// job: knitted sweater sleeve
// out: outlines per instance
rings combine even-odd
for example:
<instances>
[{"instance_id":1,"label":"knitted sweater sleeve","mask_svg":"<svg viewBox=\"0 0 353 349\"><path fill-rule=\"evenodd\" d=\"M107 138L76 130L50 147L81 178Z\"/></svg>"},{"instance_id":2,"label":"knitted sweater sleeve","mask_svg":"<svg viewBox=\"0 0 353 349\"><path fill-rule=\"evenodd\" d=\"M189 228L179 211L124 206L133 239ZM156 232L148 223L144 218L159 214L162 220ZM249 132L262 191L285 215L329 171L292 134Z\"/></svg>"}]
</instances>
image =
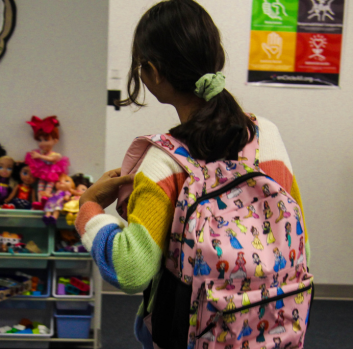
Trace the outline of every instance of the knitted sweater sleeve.
<instances>
[{"instance_id":1,"label":"knitted sweater sleeve","mask_svg":"<svg viewBox=\"0 0 353 349\"><path fill-rule=\"evenodd\" d=\"M158 273L167 238L172 222L176 200L184 182L187 176L181 167L165 153L156 147L150 147L135 177L133 191L130 196L128 207L128 223L126 227L123 220L119 215L113 216L105 213L98 204L91 202L85 203L81 208L75 223L84 245L91 253L104 279L126 293L135 293L143 291L148 285L151 279Z\"/></svg>"},{"instance_id":2,"label":"knitted sweater sleeve","mask_svg":"<svg viewBox=\"0 0 353 349\"><path fill-rule=\"evenodd\" d=\"M305 222L304 212L299 189L295 176L294 177L292 166L287 152L278 129L273 123L266 119L258 116L257 117L259 129L259 167L283 187L290 194L300 207L303 215L305 238L305 245L307 264L310 265L310 248L309 239Z\"/></svg>"}]
</instances>

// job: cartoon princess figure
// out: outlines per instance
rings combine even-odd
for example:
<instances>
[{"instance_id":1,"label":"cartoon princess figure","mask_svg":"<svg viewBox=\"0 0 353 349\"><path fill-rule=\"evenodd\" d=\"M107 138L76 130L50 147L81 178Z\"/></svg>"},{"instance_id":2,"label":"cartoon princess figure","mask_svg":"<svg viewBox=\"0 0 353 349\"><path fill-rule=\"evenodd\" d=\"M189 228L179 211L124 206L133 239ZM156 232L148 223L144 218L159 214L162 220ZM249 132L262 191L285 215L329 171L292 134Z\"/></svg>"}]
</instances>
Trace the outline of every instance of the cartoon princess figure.
<instances>
[{"instance_id":1,"label":"cartoon princess figure","mask_svg":"<svg viewBox=\"0 0 353 349\"><path fill-rule=\"evenodd\" d=\"M232 161L228 160L224 160L224 162L226 165L226 170L229 171L236 169L237 166L235 162L233 163Z\"/></svg>"},{"instance_id":2,"label":"cartoon princess figure","mask_svg":"<svg viewBox=\"0 0 353 349\"><path fill-rule=\"evenodd\" d=\"M237 216L231 221L235 223L242 233L246 234L247 230L247 227L241 224L241 221L239 216Z\"/></svg>"},{"instance_id":3,"label":"cartoon princess figure","mask_svg":"<svg viewBox=\"0 0 353 349\"><path fill-rule=\"evenodd\" d=\"M275 256L275 261L274 270L276 273L280 270L285 268L286 264L286 261L282 254L276 246L273 251L273 252Z\"/></svg>"},{"instance_id":4,"label":"cartoon princess figure","mask_svg":"<svg viewBox=\"0 0 353 349\"><path fill-rule=\"evenodd\" d=\"M273 276L273 282L271 285L271 287L273 287L277 288L277 296L280 296L284 294L284 293L281 287L280 286L278 279L279 276L278 273L274 275ZM280 299L276 301L275 309L280 309L284 307L284 303L283 299Z\"/></svg>"},{"instance_id":5,"label":"cartoon princess figure","mask_svg":"<svg viewBox=\"0 0 353 349\"><path fill-rule=\"evenodd\" d=\"M291 262L291 267L295 266L294 265L294 262L296 257L296 253L294 249L292 249L289 254L289 259Z\"/></svg>"},{"instance_id":6,"label":"cartoon princess figure","mask_svg":"<svg viewBox=\"0 0 353 349\"><path fill-rule=\"evenodd\" d=\"M218 279L224 279L225 272L227 272L229 268L229 264L228 261L222 260L221 260L217 262L216 267L216 268L219 273Z\"/></svg>"},{"instance_id":7,"label":"cartoon princess figure","mask_svg":"<svg viewBox=\"0 0 353 349\"><path fill-rule=\"evenodd\" d=\"M244 207L243 202L239 199L238 199L234 201L235 206L239 207L237 208L240 209Z\"/></svg>"},{"instance_id":8,"label":"cartoon princess figure","mask_svg":"<svg viewBox=\"0 0 353 349\"><path fill-rule=\"evenodd\" d=\"M220 258L222 257L223 252L220 246L221 245L221 241L217 239L213 239L212 242L212 247L215 249L217 253L217 257Z\"/></svg>"},{"instance_id":9,"label":"cartoon princess figure","mask_svg":"<svg viewBox=\"0 0 353 349\"><path fill-rule=\"evenodd\" d=\"M257 229L253 226L251 228L251 232L254 237L254 241L253 239L252 244L254 248L259 250L263 250L264 248L259 238L259 233Z\"/></svg>"},{"instance_id":10,"label":"cartoon princess figure","mask_svg":"<svg viewBox=\"0 0 353 349\"><path fill-rule=\"evenodd\" d=\"M201 249L197 249L196 252L195 264L194 269L194 276L207 275L209 275L211 271L211 269L208 265L204 260L204 258L202 254L202 250Z\"/></svg>"},{"instance_id":11,"label":"cartoon princess figure","mask_svg":"<svg viewBox=\"0 0 353 349\"><path fill-rule=\"evenodd\" d=\"M268 290L266 288L266 284L262 284L260 287L261 291L261 299L264 300L268 299L270 295ZM264 304L260 305L258 313L260 319L265 315L265 311L267 306L267 304Z\"/></svg>"},{"instance_id":12,"label":"cartoon princess figure","mask_svg":"<svg viewBox=\"0 0 353 349\"><path fill-rule=\"evenodd\" d=\"M242 307L246 307L251 304L248 294L245 291L242 296ZM243 310L242 309L241 314L244 314L249 313L250 309L251 308L248 308Z\"/></svg>"},{"instance_id":13,"label":"cartoon princess figure","mask_svg":"<svg viewBox=\"0 0 353 349\"><path fill-rule=\"evenodd\" d=\"M222 343L226 342L227 339L226 338L230 330L228 326L224 320L221 325L222 331L217 337L217 342Z\"/></svg>"},{"instance_id":14,"label":"cartoon princess figure","mask_svg":"<svg viewBox=\"0 0 353 349\"><path fill-rule=\"evenodd\" d=\"M246 264L246 260L244 258L244 253L242 252L238 252L238 256L236 261L235 262L235 266L231 272L230 277L232 279L243 279L247 277L245 265Z\"/></svg>"},{"instance_id":15,"label":"cartoon princess figure","mask_svg":"<svg viewBox=\"0 0 353 349\"><path fill-rule=\"evenodd\" d=\"M236 309L236 307L233 298L234 300L234 296L232 295L233 296L228 296L223 298L227 301L227 305L226 308L222 311L225 312L231 311L235 309ZM223 321L227 323L232 323L236 321L235 313L231 313L229 314L223 315Z\"/></svg>"},{"instance_id":16,"label":"cartoon princess figure","mask_svg":"<svg viewBox=\"0 0 353 349\"><path fill-rule=\"evenodd\" d=\"M304 260L304 246L303 237L300 238L299 248L299 252L297 262L297 264L302 264Z\"/></svg>"},{"instance_id":17,"label":"cartoon princess figure","mask_svg":"<svg viewBox=\"0 0 353 349\"><path fill-rule=\"evenodd\" d=\"M291 224L290 222L286 222L285 225L285 229L286 241L288 241L288 246L290 249L291 245L291 234L290 236L291 230Z\"/></svg>"},{"instance_id":18,"label":"cartoon princess figure","mask_svg":"<svg viewBox=\"0 0 353 349\"><path fill-rule=\"evenodd\" d=\"M296 221L297 219L296 228L296 232L298 236L301 235L302 235L303 231L300 221L301 219L301 214L300 216L299 208L298 207L294 207L295 215Z\"/></svg>"},{"instance_id":19,"label":"cartoon princess figure","mask_svg":"<svg viewBox=\"0 0 353 349\"><path fill-rule=\"evenodd\" d=\"M202 338L211 342L215 341L215 329L214 327L207 332L200 338ZM214 322L214 320L216 316L216 314L212 314L208 320L207 320L206 324L207 326Z\"/></svg>"},{"instance_id":20,"label":"cartoon princess figure","mask_svg":"<svg viewBox=\"0 0 353 349\"><path fill-rule=\"evenodd\" d=\"M282 200L280 200L277 205L279 210L279 215L275 222L277 223L284 218L289 218L291 216L290 212L288 212Z\"/></svg>"},{"instance_id":21,"label":"cartoon princess figure","mask_svg":"<svg viewBox=\"0 0 353 349\"><path fill-rule=\"evenodd\" d=\"M193 303L192 307L190 308L190 312L191 316L189 320L190 327L191 326L196 327L197 323L197 319L199 303L196 299Z\"/></svg>"},{"instance_id":22,"label":"cartoon princess figure","mask_svg":"<svg viewBox=\"0 0 353 349\"><path fill-rule=\"evenodd\" d=\"M262 263L260 259L258 254L257 253L253 253L253 256L252 254L254 264L256 264L255 273L255 277L263 278L267 278L266 277L263 271L262 267Z\"/></svg>"},{"instance_id":23,"label":"cartoon princess figure","mask_svg":"<svg viewBox=\"0 0 353 349\"><path fill-rule=\"evenodd\" d=\"M191 186L195 181L197 182L201 181L200 180L193 172L191 169L186 166L185 167L186 170L189 174L190 179L189 186Z\"/></svg>"},{"instance_id":24,"label":"cartoon princess figure","mask_svg":"<svg viewBox=\"0 0 353 349\"><path fill-rule=\"evenodd\" d=\"M295 308L292 312L293 327L293 331L296 333L300 331L301 331L300 320L299 312L298 309Z\"/></svg>"},{"instance_id":25,"label":"cartoon princess figure","mask_svg":"<svg viewBox=\"0 0 353 349\"><path fill-rule=\"evenodd\" d=\"M304 296L303 291L302 293L298 293L296 297L295 296L295 300L296 304L302 304L304 301ZM301 282L299 285L298 289L300 290L301 289L305 288L305 284Z\"/></svg>"},{"instance_id":26,"label":"cartoon princess figure","mask_svg":"<svg viewBox=\"0 0 353 349\"><path fill-rule=\"evenodd\" d=\"M209 210L210 211L212 216L217 222L218 223L217 226L219 229L223 227L224 226L228 226L229 224L229 222L225 220L224 219L222 216L216 216L218 217L214 216L214 215L211 210L209 206L208 205L207 210Z\"/></svg>"},{"instance_id":27,"label":"cartoon princess figure","mask_svg":"<svg viewBox=\"0 0 353 349\"><path fill-rule=\"evenodd\" d=\"M204 178L206 180L210 178L210 175L208 173L208 167L207 169L206 165L204 166L199 166L201 167Z\"/></svg>"},{"instance_id":28,"label":"cartoon princess figure","mask_svg":"<svg viewBox=\"0 0 353 349\"><path fill-rule=\"evenodd\" d=\"M195 349L196 341L196 336L195 332L191 332L189 336L189 340L188 344L187 349Z\"/></svg>"},{"instance_id":29,"label":"cartoon princess figure","mask_svg":"<svg viewBox=\"0 0 353 349\"><path fill-rule=\"evenodd\" d=\"M256 342L260 343L265 342L264 332L268 329L269 325L268 321L266 320L262 320L257 326L258 331L260 332L256 338Z\"/></svg>"},{"instance_id":30,"label":"cartoon princess figure","mask_svg":"<svg viewBox=\"0 0 353 349\"><path fill-rule=\"evenodd\" d=\"M213 295L214 291L213 290L214 283L212 280L208 285L206 292L207 298L208 301L212 301L218 303L216 302L220 299L219 298L215 298Z\"/></svg>"},{"instance_id":31,"label":"cartoon princess figure","mask_svg":"<svg viewBox=\"0 0 353 349\"><path fill-rule=\"evenodd\" d=\"M269 221L264 221L263 226L263 234L266 235L267 235L267 245L274 243L276 240L272 231L272 229Z\"/></svg>"},{"instance_id":32,"label":"cartoon princess figure","mask_svg":"<svg viewBox=\"0 0 353 349\"><path fill-rule=\"evenodd\" d=\"M270 206L269 205L268 201L264 201L264 208L263 212L266 220L267 219L268 219L272 217L273 213L271 210Z\"/></svg>"},{"instance_id":33,"label":"cartoon princess figure","mask_svg":"<svg viewBox=\"0 0 353 349\"><path fill-rule=\"evenodd\" d=\"M250 349L249 346L249 341L247 340L243 342L242 345L241 349Z\"/></svg>"},{"instance_id":34,"label":"cartoon princess figure","mask_svg":"<svg viewBox=\"0 0 353 349\"><path fill-rule=\"evenodd\" d=\"M282 310L281 309L278 313L278 317L275 322L275 324L269 332L269 334L277 334L286 332L284 325L284 319L285 321L284 315L284 311Z\"/></svg>"},{"instance_id":35,"label":"cartoon princess figure","mask_svg":"<svg viewBox=\"0 0 353 349\"><path fill-rule=\"evenodd\" d=\"M226 183L225 182L228 180L225 176L224 178L221 170L220 167L217 167L215 172L216 178L216 179L215 183L211 185L211 188L215 188L216 187L220 184Z\"/></svg>"},{"instance_id":36,"label":"cartoon princess figure","mask_svg":"<svg viewBox=\"0 0 353 349\"><path fill-rule=\"evenodd\" d=\"M162 145L162 146L170 149L171 150L175 149L174 148L174 146L169 139L166 138L165 135L158 134L151 138L151 139L158 144Z\"/></svg>"},{"instance_id":37,"label":"cartoon princess figure","mask_svg":"<svg viewBox=\"0 0 353 349\"><path fill-rule=\"evenodd\" d=\"M262 190L264 194L265 197L269 197L271 195L268 184L264 184L262 188Z\"/></svg>"},{"instance_id":38,"label":"cartoon princess figure","mask_svg":"<svg viewBox=\"0 0 353 349\"><path fill-rule=\"evenodd\" d=\"M244 320L242 329L237 338L237 340L239 340L243 337L251 335L252 331L252 330L249 325L247 318L246 320Z\"/></svg>"},{"instance_id":39,"label":"cartoon princess figure","mask_svg":"<svg viewBox=\"0 0 353 349\"><path fill-rule=\"evenodd\" d=\"M260 216L256 213L255 208L253 205L248 205L250 206L247 206L248 211L248 215L244 216L244 218L248 218L252 217L258 219L259 217Z\"/></svg>"},{"instance_id":40,"label":"cartoon princess figure","mask_svg":"<svg viewBox=\"0 0 353 349\"><path fill-rule=\"evenodd\" d=\"M25 157L25 162L30 168L33 176L39 179L37 192L39 203L35 204L33 208L42 208L42 204L41 201L42 197L50 197L56 181L58 181L61 174L67 174L67 169L70 164L69 159L53 151L53 147L59 142L59 133L58 126L60 125L56 116L50 116L43 119L33 115L31 121L26 122L32 127L34 134L34 139L37 141L40 148L27 153Z\"/></svg>"},{"instance_id":41,"label":"cartoon princess figure","mask_svg":"<svg viewBox=\"0 0 353 349\"><path fill-rule=\"evenodd\" d=\"M225 230L227 231L226 232L229 238L230 238L230 242L231 246L235 249L241 249L243 248L241 244L239 242L237 238L236 239L237 235L236 232L230 228L229 228Z\"/></svg>"}]
</instances>

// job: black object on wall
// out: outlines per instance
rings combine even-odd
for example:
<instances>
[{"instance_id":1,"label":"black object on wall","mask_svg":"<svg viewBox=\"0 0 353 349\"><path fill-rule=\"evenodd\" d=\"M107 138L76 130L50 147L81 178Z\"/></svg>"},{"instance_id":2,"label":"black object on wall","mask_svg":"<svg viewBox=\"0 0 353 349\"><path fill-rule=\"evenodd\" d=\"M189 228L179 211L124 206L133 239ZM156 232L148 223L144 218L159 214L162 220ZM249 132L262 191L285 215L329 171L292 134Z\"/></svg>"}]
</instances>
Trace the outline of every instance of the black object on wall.
<instances>
[{"instance_id":1,"label":"black object on wall","mask_svg":"<svg viewBox=\"0 0 353 349\"><path fill-rule=\"evenodd\" d=\"M120 100L121 92L120 90L108 90L108 98L107 105L110 106L114 106L115 108L115 110L120 110L120 107L114 104L114 101L119 100Z\"/></svg>"},{"instance_id":2,"label":"black object on wall","mask_svg":"<svg viewBox=\"0 0 353 349\"><path fill-rule=\"evenodd\" d=\"M16 6L14 0L0 0L0 60L5 53L7 42L10 38L14 30L16 22Z\"/></svg>"}]
</instances>

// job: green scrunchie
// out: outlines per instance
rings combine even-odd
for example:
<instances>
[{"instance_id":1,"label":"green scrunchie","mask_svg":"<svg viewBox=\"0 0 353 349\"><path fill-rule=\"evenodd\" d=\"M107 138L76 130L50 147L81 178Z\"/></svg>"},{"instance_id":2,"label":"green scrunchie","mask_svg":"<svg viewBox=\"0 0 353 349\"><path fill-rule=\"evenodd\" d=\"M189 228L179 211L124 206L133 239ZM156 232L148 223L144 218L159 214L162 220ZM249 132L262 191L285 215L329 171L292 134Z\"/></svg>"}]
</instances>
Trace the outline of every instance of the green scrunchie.
<instances>
[{"instance_id":1,"label":"green scrunchie","mask_svg":"<svg viewBox=\"0 0 353 349\"><path fill-rule=\"evenodd\" d=\"M222 92L225 86L225 76L220 72L215 73L217 74L206 74L201 77L196 83L196 88L194 92L198 97L203 98L208 102L208 101L221 92Z\"/></svg>"}]
</instances>

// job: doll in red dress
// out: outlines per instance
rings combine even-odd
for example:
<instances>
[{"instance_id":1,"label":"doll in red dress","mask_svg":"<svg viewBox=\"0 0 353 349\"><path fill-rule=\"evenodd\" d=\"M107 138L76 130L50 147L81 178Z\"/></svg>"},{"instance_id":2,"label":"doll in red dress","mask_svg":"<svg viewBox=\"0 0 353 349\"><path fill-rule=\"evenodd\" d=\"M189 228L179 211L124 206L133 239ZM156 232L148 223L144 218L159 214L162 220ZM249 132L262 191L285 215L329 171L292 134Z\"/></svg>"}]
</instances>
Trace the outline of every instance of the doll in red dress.
<instances>
[{"instance_id":1,"label":"doll in red dress","mask_svg":"<svg viewBox=\"0 0 353 349\"><path fill-rule=\"evenodd\" d=\"M18 183L14 188L8 198L4 200L5 204L4 203L3 208L10 209L31 209L32 203L35 199L35 192L32 186L35 182L35 178L34 178L28 165L22 162L23 163L16 163L13 172L13 177Z\"/></svg>"},{"instance_id":2,"label":"doll in red dress","mask_svg":"<svg viewBox=\"0 0 353 349\"><path fill-rule=\"evenodd\" d=\"M32 120L26 123L30 124L34 132L34 139L38 141L39 150L37 149L27 153L25 159L25 163L28 164L34 177L39 179L37 191L38 201L40 201L45 197L50 197L55 183L58 181L61 174L67 174L67 169L69 165L69 159L53 151L53 146L59 142L59 133L58 129L59 123L56 116L50 116L43 119L43 120L33 115ZM39 204L33 206L40 206L40 202Z\"/></svg>"}]
</instances>

